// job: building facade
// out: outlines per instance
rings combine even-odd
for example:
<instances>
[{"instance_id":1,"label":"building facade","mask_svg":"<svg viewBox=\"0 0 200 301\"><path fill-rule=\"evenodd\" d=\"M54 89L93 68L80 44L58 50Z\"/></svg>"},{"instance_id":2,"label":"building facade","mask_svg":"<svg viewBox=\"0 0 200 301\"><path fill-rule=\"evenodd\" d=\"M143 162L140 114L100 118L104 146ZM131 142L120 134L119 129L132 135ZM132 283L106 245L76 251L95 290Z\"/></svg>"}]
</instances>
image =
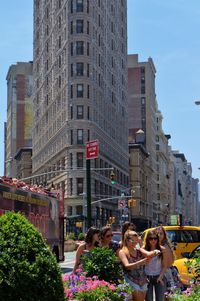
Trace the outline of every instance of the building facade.
<instances>
[{"instance_id":1,"label":"building facade","mask_svg":"<svg viewBox=\"0 0 200 301\"><path fill-rule=\"evenodd\" d=\"M32 114L32 74L33 62L19 62L15 65L11 65L8 71L6 79L7 81L7 121L5 127L5 169L5 175L11 177L17 177L15 154L22 148L25 147L32 147L32 125L33 121Z\"/></svg>"},{"instance_id":2,"label":"building facade","mask_svg":"<svg viewBox=\"0 0 200 301\"><path fill-rule=\"evenodd\" d=\"M142 130L144 134L143 140L138 142L143 144L144 149L149 156L145 163L148 168L148 185L147 196L146 213L152 224L157 222L157 201L156 166L156 118L157 106L155 90L155 78L156 70L152 59L150 57L147 62L139 62L137 54L128 56L128 116L129 144L137 143L138 136L141 136L140 131Z\"/></svg>"},{"instance_id":3,"label":"building facade","mask_svg":"<svg viewBox=\"0 0 200 301\"><path fill-rule=\"evenodd\" d=\"M92 201L115 195L120 195L124 188L128 186L128 161L127 98L127 5L126 1L100 0L81 0L77 1L73 0L54 1L34 0L34 95L33 99L34 111L33 144L33 173L37 175L45 172L49 175L35 178L37 182L53 183L65 191L65 213L67 217L85 215L86 182L85 173L85 150L87 141L99 140L99 158L91 161L92 171L92 180L91 184L92 196ZM93 223L101 225L106 223L109 216L117 214L117 201L98 202L92 208ZM117 184L113 186L109 178L109 168L113 168L117 178Z\"/></svg>"}]
</instances>

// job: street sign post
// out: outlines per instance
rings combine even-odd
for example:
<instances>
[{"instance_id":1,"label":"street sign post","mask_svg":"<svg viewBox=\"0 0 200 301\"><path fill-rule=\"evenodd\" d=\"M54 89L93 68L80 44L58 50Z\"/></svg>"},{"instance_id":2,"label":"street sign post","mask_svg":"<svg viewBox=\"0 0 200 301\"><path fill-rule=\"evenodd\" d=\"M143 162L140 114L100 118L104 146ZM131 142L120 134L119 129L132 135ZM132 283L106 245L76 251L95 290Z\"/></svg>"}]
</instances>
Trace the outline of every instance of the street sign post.
<instances>
[{"instance_id":1,"label":"street sign post","mask_svg":"<svg viewBox=\"0 0 200 301\"><path fill-rule=\"evenodd\" d=\"M90 160L98 157L99 148L99 144L98 140L94 140L92 141L88 141L86 144L86 172L87 190L87 222L88 230L91 226L91 175Z\"/></svg>"},{"instance_id":2,"label":"street sign post","mask_svg":"<svg viewBox=\"0 0 200 301\"><path fill-rule=\"evenodd\" d=\"M98 140L94 140L92 141L88 141L86 144L86 158L87 160L95 158L98 158L99 150L99 144Z\"/></svg>"}]
</instances>

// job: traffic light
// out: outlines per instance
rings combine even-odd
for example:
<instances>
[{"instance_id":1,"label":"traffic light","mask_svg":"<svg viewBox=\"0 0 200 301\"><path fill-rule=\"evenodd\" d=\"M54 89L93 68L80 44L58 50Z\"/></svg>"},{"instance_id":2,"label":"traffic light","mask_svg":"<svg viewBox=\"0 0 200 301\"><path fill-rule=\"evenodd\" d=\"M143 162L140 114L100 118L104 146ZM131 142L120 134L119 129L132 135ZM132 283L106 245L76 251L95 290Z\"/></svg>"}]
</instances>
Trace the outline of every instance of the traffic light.
<instances>
[{"instance_id":1,"label":"traffic light","mask_svg":"<svg viewBox=\"0 0 200 301\"><path fill-rule=\"evenodd\" d=\"M135 207L136 205L136 200L134 199L129 199L128 202L128 207Z\"/></svg>"},{"instance_id":2,"label":"traffic light","mask_svg":"<svg viewBox=\"0 0 200 301\"><path fill-rule=\"evenodd\" d=\"M110 179L112 184L116 184L116 177L114 172L112 170L110 174Z\"/></svg>"},{"instance_id":3,"label":"traffic light","mask_svg":"<svg viewBox=\"0 0 200 301\"><path fill-rule=\"evenodd\" d=\"M111 216L110 218L109 216L109 224L111 224L115 223L115 216Z\"/></svg>"}]
</instances>

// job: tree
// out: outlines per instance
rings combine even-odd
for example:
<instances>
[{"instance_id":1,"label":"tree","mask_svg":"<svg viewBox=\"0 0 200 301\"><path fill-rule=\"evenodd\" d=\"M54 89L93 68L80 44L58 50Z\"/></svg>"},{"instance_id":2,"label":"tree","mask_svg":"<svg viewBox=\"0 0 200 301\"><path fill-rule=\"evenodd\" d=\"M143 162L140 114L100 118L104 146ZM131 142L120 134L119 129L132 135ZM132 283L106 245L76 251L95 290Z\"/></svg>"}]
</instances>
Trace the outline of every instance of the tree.
<instances>
[{"instance_id":1,"label":"tree","mask_svg":"<svg viewBox=\"0 0 200 301\"><path fill-rule=\"evenodd\" d=\"M61 271L56 261L55 257L51 252L40 233L24 216L19 213L8 212L8 213L0 217L0 301L11 301L15 300L24 301L64 301L64 291L61 276Z\"/></svg>"}]
</instances>

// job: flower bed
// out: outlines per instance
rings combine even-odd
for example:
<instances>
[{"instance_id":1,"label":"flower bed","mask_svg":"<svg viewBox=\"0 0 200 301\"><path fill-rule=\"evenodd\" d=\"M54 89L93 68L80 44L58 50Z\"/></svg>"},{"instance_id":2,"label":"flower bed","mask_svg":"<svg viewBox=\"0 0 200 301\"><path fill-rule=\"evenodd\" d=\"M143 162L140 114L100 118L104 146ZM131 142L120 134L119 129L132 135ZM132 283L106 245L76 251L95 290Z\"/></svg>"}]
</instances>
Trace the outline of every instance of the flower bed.
<instances>
[{"instance_id":1,"label":"flower bed","mask_svg":"<svg viewBox=\"0 0 200 301\"><path fill-rule=\"evenodd\" d=\"M64 289L65 289L66 300L70 300L93 301L123 301L127 299L131 292L131 288L127 285L123 283L117 285L107 282L103 280L99 280L97 276L90 277L86 277L86 274L79 270L78 270L76 276L75 274L67 275L67 274L63 276Z\"/></svg>"}]
</instances>

